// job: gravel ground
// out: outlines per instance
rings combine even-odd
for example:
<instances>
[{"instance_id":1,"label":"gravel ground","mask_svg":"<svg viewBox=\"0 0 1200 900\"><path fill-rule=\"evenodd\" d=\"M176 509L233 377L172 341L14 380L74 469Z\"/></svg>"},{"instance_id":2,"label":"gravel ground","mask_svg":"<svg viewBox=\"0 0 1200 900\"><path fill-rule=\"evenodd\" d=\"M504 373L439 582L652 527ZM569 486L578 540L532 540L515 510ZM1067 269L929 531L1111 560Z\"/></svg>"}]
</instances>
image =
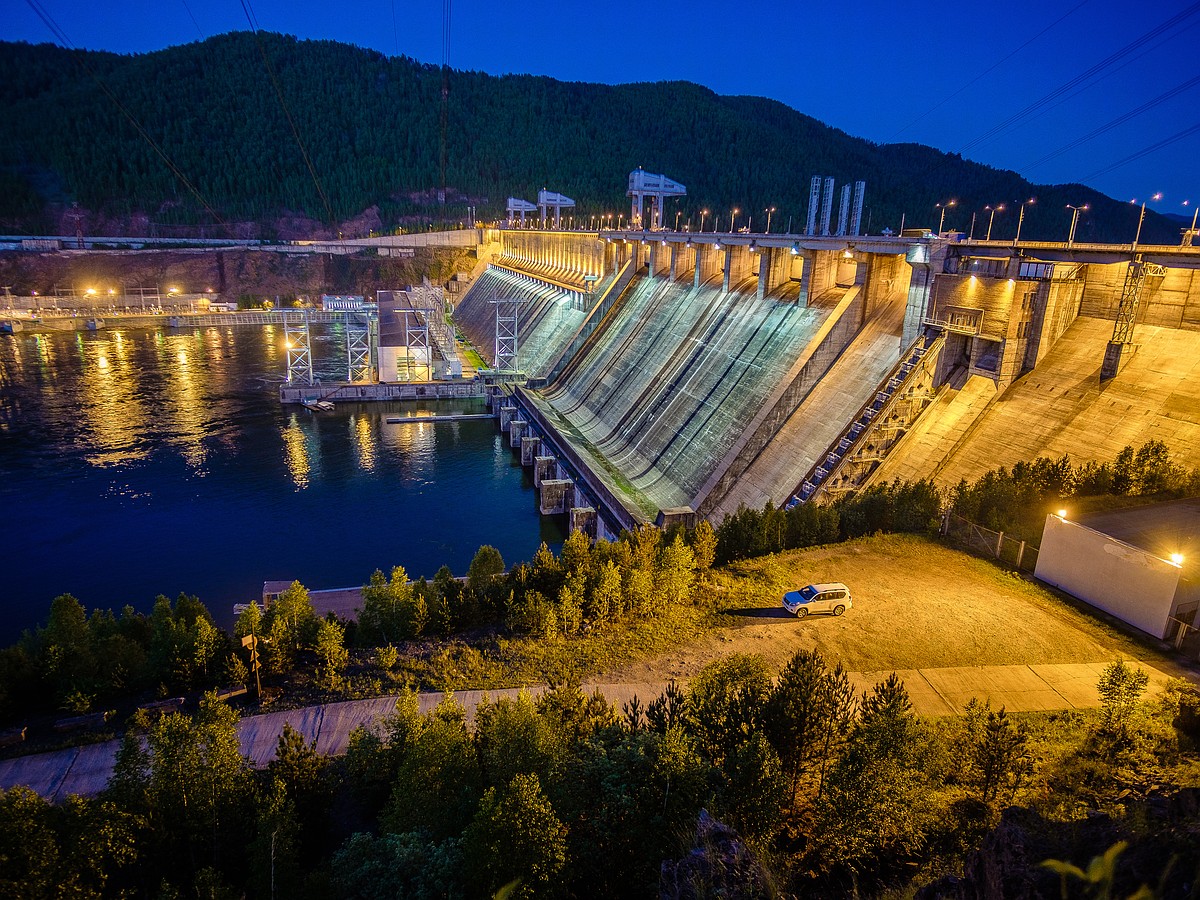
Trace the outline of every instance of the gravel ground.
<instances>
[{"instance_id":1,"label":"gravel ground","mask_svg":"<svg viewBox=\"0 0 1200 900\"><path fill-rule=\"evenodd\" d=\"M849 671L886 671L902 669L994 665L1107 662L1117 659L1141 659L1172 674L1185 674L1148 639L1135 639L1101 617L1026 578L1014 575L987 561L919 537L887 535L761 558L738 565L733 571L744 579L740 584L721 572L711 590L724 609L725 625L706 637L651 659L598 675L597 681L636 682L689 678L711 661L735 653L758 653L777 669L799 649L818 649L830 665L839 662ZM841 617L812 616L800 621L781 608L780 598L786 590L822 581L842 581L851 588L854 607Z\"/></svg>"}]
</instances>

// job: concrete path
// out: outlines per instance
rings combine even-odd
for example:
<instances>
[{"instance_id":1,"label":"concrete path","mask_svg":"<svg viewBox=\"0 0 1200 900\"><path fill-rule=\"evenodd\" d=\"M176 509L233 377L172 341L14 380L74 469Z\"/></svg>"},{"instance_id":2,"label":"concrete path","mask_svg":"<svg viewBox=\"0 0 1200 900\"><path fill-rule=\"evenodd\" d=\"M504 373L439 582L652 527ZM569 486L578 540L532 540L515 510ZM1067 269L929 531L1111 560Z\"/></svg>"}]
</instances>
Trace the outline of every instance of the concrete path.
<instances>
[{"instance_id":1,"label":"concrete path","mask_svg":"<svg viewBox=\"0 0 1200 900\"><path fill-rule=\"evenodd\" d=\"M972 698L991 701L993 709L1004 705L1010 712L1092 708L1100 705L1096 685L1108 661L1082 664L1024 665L922 669L897 671L908 691L915 711L922 716L958 715ZM238 726L242 752L257 767L265 766L273 757L278 738L286 722L316 744L319 753L336 755L346 752L350 733L361 724L368 726L393 712L396 698L391 696L267 713L242 719ZM24 785L56 803L72 794L95 795L104 788L112 771L119 743L114 741L0 761L0 789ZM586 684L587 693L598 690L619 709L636 695L644 705L661 693L666 684ZM472 716L482 698L516 697L521 688L457 692L452 696ZM867 691L891 672L849 673L849 679L858 692ZM1139 660L1135 665L1146 672L1150 680L1148 693L1155 695L1170 678L1162 671ZM433 709L446 695L432 692L417 695L422 713ZM525 689L535 698L545 691L544 685Z\"/></svg>"}]
</instances>

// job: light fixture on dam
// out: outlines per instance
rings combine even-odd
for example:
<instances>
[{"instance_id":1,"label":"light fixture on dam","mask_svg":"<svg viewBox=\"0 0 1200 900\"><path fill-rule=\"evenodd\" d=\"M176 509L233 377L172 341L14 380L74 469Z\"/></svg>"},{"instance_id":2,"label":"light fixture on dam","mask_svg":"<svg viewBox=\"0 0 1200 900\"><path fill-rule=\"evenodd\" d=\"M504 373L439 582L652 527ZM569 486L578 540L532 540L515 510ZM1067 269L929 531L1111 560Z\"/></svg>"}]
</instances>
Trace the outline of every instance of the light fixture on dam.
<instances>
[{"instance_id":1,"label":"light fixture on dam","mask_svg":"<svg viewBox=\"0 0 1200 900\"><path fill-rule=\"evenodd\" d=\"M753 253L757 253L758 249L756 241L752 240L749 246L749 252Z\"/></svg>"},{"instance_id":2,"label":"light fixture on dam","mask_svg":"<svg viewBox=\"0 0 1200 900\"><path fill-rule=\"evenodd\" d=\"M792 255L800 255L800 248L798 242L794 242L792 246L790 251Z\"/></svg>"}]
</instances>

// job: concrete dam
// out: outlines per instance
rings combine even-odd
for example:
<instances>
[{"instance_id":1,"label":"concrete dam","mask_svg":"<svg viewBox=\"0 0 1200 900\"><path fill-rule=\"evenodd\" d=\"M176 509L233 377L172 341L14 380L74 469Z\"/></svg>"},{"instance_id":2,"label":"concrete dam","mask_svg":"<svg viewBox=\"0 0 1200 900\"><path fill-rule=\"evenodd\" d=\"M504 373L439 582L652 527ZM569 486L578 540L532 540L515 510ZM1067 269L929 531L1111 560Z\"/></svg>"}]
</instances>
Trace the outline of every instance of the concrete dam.
<instances>
[{"instance_id":1,"label":"concrete dam","mask_svg":"<svg viewBox=\"0 0 1200 900\"><path fill-rule=\"evenodd\" d=\"M931 477L943 485L1040 454L1106 459L1126 445L1162 438L1185 465L1200 465L1200 248L958 242L923 233L915 237L497 230L483 232L476 278L455 309L455 322L506 382L497 413L514 449L534 469L545 513L571 513L572 526L607 535L642 522L718 521L739 507L831 499L883 479ZM1123 316L1136 340L1113 341Z\"/></svg>"}]
</instances>

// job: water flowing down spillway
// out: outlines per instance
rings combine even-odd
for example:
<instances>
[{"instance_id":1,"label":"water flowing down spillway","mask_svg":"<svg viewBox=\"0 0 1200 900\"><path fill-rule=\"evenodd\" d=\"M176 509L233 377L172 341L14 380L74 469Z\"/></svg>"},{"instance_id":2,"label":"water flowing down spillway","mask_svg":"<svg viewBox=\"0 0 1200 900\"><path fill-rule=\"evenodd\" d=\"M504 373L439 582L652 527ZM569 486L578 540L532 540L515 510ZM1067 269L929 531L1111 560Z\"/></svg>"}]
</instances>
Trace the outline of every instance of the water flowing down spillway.
<instances>
[{"instance_id":1,"label":"water flowing down spillway","mask_svg":"<svg viewBox=\"0 0 1200 900\"><path fill-rule=\"evenodd\" d=\"M454 319L463 332L489 362L495 363L495 299L515 299L520 301L518 323L518 358L520 369L532 377L542 376L563 351L584 320L586 313L564 290L546 282L524 278L506 269L492 266L482 273L455 310Z\"/></svg>"},{"instance_id":2,"label":"water flowing down spillway","mask_svg":"<svg viewBox=\"0 0 1200 900\"><path fill-rule=\"evenodd\" d=\"M546 401L629 480L632 485L659 508L686 506L787 372L828 313L828 307L806 307L797 302L795 285L760 300L752 278L727 293L719 283L674 282L664 279L642 279L631 286L628 297L603 330L597 334L580 359L545 394Z\"/></svg>"}]
</instances>

